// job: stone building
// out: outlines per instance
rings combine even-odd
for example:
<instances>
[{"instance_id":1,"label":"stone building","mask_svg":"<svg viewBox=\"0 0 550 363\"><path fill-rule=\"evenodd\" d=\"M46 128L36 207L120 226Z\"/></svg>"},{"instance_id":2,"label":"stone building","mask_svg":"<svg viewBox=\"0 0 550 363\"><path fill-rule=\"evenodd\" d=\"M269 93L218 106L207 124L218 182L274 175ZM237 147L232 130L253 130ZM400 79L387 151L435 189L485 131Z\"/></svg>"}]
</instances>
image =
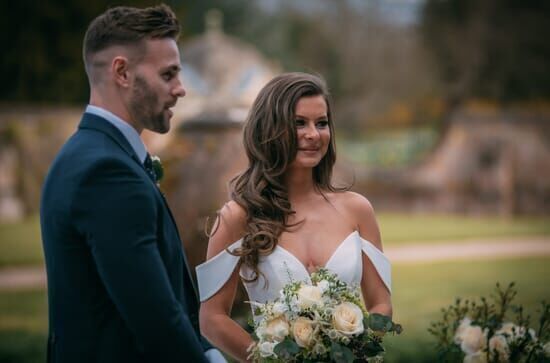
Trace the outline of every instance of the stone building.
<instances>
[{"instance_id":1,"label":"stone building","mask_svg":"<svg viewBox=\"0 0 550 363\"><path fill-rule=\"evenodd\" d=\"M358 187L366 192L379 208L411 211L480 214L499 214L505 216L520 214L550 214L550 114L514 109L482 110L465 107L454 114L449 127L428 157L419 164L396 170L365 170L358 181Z\"/></svg>"}]
</instances>

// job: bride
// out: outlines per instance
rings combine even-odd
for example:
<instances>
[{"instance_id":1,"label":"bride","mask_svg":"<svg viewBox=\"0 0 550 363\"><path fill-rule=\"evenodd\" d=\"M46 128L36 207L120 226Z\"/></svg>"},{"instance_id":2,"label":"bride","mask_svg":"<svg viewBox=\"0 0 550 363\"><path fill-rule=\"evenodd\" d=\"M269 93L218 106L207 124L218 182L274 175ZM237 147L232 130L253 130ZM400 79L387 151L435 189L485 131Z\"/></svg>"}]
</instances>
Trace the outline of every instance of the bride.
<instances>
[{"instance_id":1,"label":"bride","mask_svg":"<svg viewBox=\"0 0 550 363\"><path fill-rule=\"evenodd\" d=\"M230 317L238 283L242 280L250 300L263 303L278 298L280 289L290 281L308 280L312 271L324 266L349 284L360 285L368 311L392 316L390 292L390 264L382 252L380 233L371 204L361 195L334 187L331 182L332 169L336 158L333 120L327 89L323 80L316 76L303 73L287 73L272 79L260 92L249 113L244 130L244 145L249 161L248 168L231 182L231 200L221 210L208 246L207 261L196 268L201 302L200 325L203 335L213 344L229 355L243 362L247 361L247 349L253 341L250 335Z\"/></svg>"}]
</instances>

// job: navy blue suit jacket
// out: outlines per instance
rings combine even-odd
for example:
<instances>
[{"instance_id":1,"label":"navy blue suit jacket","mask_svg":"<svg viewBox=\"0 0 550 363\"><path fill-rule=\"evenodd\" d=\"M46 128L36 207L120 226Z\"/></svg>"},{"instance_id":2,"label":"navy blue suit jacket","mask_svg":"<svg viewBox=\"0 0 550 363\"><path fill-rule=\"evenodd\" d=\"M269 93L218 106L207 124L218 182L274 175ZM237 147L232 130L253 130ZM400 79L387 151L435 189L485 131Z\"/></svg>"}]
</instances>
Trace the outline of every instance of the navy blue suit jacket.
<instances>
[{"instance_id":1,"label":"navy blue suit jacket","mask_svg":"<svg viewBox=\"0 0 550 363\"><path fill-rule=\"evenodd\" d=\"M65 144L53 163L44 184L41 205L41 225L48 280L49 321L48 362L118 362L207 362L203 351L211 347L200 335L198 321L198 302L176 225L163 196L147 174L132 148L120 131L103 118L85 113L77 131Z\"/></svg>"}]
</instances>

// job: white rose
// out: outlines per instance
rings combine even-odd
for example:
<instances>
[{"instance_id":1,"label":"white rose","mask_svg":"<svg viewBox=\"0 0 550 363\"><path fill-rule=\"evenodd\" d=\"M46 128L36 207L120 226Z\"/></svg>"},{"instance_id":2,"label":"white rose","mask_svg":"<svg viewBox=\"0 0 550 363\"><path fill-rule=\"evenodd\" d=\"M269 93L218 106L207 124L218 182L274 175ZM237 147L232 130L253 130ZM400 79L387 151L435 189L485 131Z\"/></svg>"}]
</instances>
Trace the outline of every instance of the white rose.
<instances>
[{"instance_id":1,"label":"white rose","mask_svg":"<svg viewBox=\"0 0 550 363\"><path fill-rule=\"evenodd\" d=\"M467 354L464 358L463 363L485 363L487 362L487 358L485 353L483 352L476 352L478 353L471 354Z\"/></svg>"},{"instance_id":2,"label":"white rose","mask_svg":"<svg viewBox=\"0 0 550 363\"><path fill-rule=\"evenodd\" d=\"M461 349L467 354L471 355L480 351L485 348L486 344L486 335L479 326L469 326L464 329L462 336Z\"/></svg>"},{"instance_id":3,"label":"white rose","mask_svg":"<svg viewBox=\"0 0 550 363\"><path fill-rule=\"evenodd\" d=\"M529 330L528 328L528 332L531 336L532 337L533 341L537 341L537 339L535 330L530 328Z\"/></svg>"},{"instance_id":4,"label":"white rose","mask_svg":"<svg viewBox=\"0 0 550 363\"><path fill-rule=\"evenodd\" d=\"M461 321L455 333L454 340L455 344L461 344L463 339L463 335L466 328L470 327L471 323L471 319L467 317L466 317L461 320Z\"/></svg>"},{"instance_id":5,"label":"white rose","mask_svg":"<svg viewBox=\"0 0 550 363\"><path fill-rule=\"evenodd\" d=\"M494 333L497 334L506 335L507 338L512 340L512 341L522 337L526 334L526 328L518 326L512 323L504 323L500 329ZM527 332L531 335L532 339L536 341L536 332L532 329L528 329Z\"/></svg>"},{"instance_id":6,"label":"white rose","mask_svg":"<svg viewBox=\"0 0 550 363\"><path fill-rule=\"evenodd\" d=\"M335 329L341 333L345 335L351 335L360 334L364 331L363 320L363 314L361 309L356 305L350 302L344 302L335 307L334 312L332 318L332 322Z\"/></svg>"},{"instance_id":7,"label":"white rose","mask_svg":"<svg viewBox=\"0 0 550 363\"><path fill-rule=\"evenodd\" d=\"M322 293L326 292L329 288L329 282L326 280L322 280L316 285L321 289Z\"/></svg>"},{"instance_id":8,"label":"white rose","mask_svg":"<svg viewBox=\"0 0 550 363\"><path fill-rule=\"evenodd\" d=\"M269 321L261 331L263 338L269 341L279 342L283 341L286 336L289 335L289 330L290 328L288 323L284 317L279 317Z\"/></svg>"},{"instance_id":9,"label":"white rose","mask_svg":"<svg viewBox=\"0 0 550 363\"><path fill-rule=\"evenodd\" d=\"M273 352L275 345L278 343L268 342L263 342L258 345L259 350L260 354L263 358L271 356L275 353Z\"/></svg>"},{"instance_id":10,"label":"white rose","mask_svg":"<svg viewBox=\"0 0 550 363\"><path fill-rule=\"evenodd\" d=\"M308 347L312 344L314 336L315 331L314 330L314 322L311 320L304 317L298 317L294 323L292 327L292 333L297 344L301 347Z\"/></svg>"},{"instance_id":11,"label":"white rose","mask_svg":"<svg viewBox=\"0 0 550 363\"><path fill-rule=\"evenodd\" d=\"M496 331L495 334L506 334L510 337L512 337L514 334L514 330L515 328L517 333L517 328L515 324L511 323L505 323L503 324L502 324L501 328Z\"/></svg>"},{"instance_id":12,"label":"white rose","mask_svg":"<svg viewBox=\"0 0 550 363\"><path fill-rule=\"evenodd\" d=\"M520 337L520 328L514 324L512 323L505 323L503 324L502 324L501 328L496 331L495 334L505 335L507 339L515 340L519 335Z\"/></svg>"},{"instance_id":13,"label":"white rose","mask_svg":"<svg viewBox=\"0 0 550 363\"><path fill-rule=\"evenodd\" d=\"M502 335L494 335L489 341L489 348L490 352L494 355L498 355L500 361L508 362L509 358L509 353L510 355L508 344L505 337Z\"/></svg>"},{"instance_id":14,"label":"white rose","mask_svg":"<svg viewBox=\"0 0 550 363\"><path fill-rule=\"evenodd\" d=\"M298 305L303 309L310 308L316 305L321 307L322 303L322 293L321 289L317 286L304 285L300 287L297 293L298 301Z\"/></svg>"}]
</instances>

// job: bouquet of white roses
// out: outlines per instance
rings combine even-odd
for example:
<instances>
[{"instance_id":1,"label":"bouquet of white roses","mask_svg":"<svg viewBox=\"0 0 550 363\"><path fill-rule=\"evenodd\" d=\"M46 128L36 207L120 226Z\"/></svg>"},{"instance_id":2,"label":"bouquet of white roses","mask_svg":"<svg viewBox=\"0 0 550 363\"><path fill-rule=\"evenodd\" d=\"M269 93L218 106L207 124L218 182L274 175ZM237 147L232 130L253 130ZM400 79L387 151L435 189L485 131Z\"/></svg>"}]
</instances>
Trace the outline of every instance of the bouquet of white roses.
<instances>
[{"instance_id":1,"label":"bouquet of white roses","mask_svg":"<svg viewBox=\"0 0 550 363\"><path fill-rule=\"evenodd\" d=\"M311 275L311 285L298 281L289 283L282 289L278 300L265 304L253 303L257 318L254 324L254 335L257 341L250 347L250 358L257 362L329 362L382 361L382 336L387 332L401 333L401 326L392 322L390 318L380 314L369 314L364 307L359 287L347 285L326 269L321 269Z\"/></svg>"},{"instance_id":2,"label":"bouquet of white roses","mask_svg":"<svg viewBox=\"0 0 550 363\"><path fill-rule=\"evenodd\" d=\"M454 304L443 310L443 319L432 324L429 330L438 340L439 360L447 362L483 363L528 362L550 362L550 305L545 302L541 304L541 315L538 321L538 330L530 328L530 317L524 314L523 307L510 304L517 293L512 282L506 289L502 289L497 282L496 294L492 296L492 301L482 297L480 302L457 299Z\"/></svg>"}]
</instances>

